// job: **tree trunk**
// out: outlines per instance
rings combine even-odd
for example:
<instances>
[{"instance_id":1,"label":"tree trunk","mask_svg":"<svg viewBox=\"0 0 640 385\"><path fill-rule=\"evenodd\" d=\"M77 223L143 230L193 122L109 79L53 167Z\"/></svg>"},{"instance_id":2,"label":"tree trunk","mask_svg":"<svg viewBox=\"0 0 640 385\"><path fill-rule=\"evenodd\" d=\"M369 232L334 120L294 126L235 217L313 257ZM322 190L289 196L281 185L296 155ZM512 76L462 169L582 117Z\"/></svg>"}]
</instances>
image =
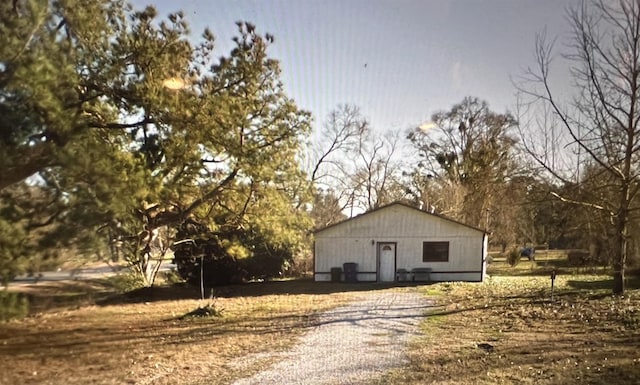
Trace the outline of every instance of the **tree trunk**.
<instances>
[{"instance_id":1,"label":"tree trunk","mask_svg":"<svg viewBox=\"0 0 640 385\"><path fill-rule=\"evenodd\" d=\"M613 295L623 295L625 291L625 277L624 279L625 270L624 266L626 257L622 250L616 257L616 259L613 265L614 269L613 278Z\"/></svg>"},{"instance_id":2,"label":"tree trunk","mask_svg":"<svg viewBox=\"0 0 640 385\"><path fill-rule=\"evenodd\" d=\"M39 143L32 146L24 146L13 150L14 154L10 158L8 162L1 167L0 172L0 191L16 183L23 181L32 175L42 170L53 163L53 152L54 146L50 143Z\"/></svg>"},{"instance_id":3,"label":"tree trunk","mask_svg":"<svg viewBox=\"0 0 640 385\"><path fill-rule=\"evenodd\" d=\"M613 265L614 269L613 276L613 295L623 295L625 291L625 268L628 251L628 239L627 235L628 231L628 202L624 202L623 207L619 210L616 222L616 245L617 251L614 257L614 261Z\"/></svg>"}]
</instances>

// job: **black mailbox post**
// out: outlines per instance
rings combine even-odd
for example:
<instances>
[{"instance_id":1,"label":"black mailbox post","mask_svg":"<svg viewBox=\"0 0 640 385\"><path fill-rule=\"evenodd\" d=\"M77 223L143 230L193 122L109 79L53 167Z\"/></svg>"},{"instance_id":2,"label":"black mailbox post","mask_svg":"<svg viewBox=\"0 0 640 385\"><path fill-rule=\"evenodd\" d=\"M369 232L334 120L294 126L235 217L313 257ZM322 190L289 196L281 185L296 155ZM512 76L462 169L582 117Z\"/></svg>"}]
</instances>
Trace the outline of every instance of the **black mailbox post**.
<instances>
[{"instance_id":1,"label":"black mailbox post","mask_svg":"<svg viewBox=\"0 0 640 385\"><path fill-rule=\"evenodd\" d=\"M551 299L553 302L554 292L554 287L556 276L557 275L555 270L552 270L551 275L550 273L551 285Z\"/></svg>"}]
</instances>

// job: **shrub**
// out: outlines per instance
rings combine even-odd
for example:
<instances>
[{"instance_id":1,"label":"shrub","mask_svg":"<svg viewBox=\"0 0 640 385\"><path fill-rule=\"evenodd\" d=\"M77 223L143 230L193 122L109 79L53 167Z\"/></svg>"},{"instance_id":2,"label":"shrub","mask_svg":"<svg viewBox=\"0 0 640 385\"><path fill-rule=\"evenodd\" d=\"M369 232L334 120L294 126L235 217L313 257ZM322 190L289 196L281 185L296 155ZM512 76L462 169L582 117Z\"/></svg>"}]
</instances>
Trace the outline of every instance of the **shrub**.
<instances>
[{"instance_id":1,"label":"shrub","mask_svg":"<svg viewBox=\"0 0 640 385\"><path fill-rule=\"evenodd\" d=\"M517 249L513 249L508 253L507 258L507 262L510 266L515 267L519 262L521 258L521 254Z\"/></svg>"},{"instance_id":2,"label":"shrub","mask_svg":"<svg viewBox=\"0 0 640 385\"><path fill-rule=\"evenodd\" d=\"M291 252L288 250L275 247L270 247L264 243L254 248L252 256L241 261L241 267L246 273L246 279L255 279L268 280L272 278L281 277L288 271L291 265L291 261L293 260Z\"/></svg>"},{"instance_id":3,"label":"shrub","mask_svg":"<svg viewBox=\"0 0 640 385\"><path fill-rule=\"evenodd\" d=\"M214 303L210 303L203 306L199 307L192 311L180 317L180 319L196 318L213 317L222 317L222 313L224 309L217 307Z\"/></svg>"},{"instance_id":4,"label":"shrub","mask_svg":"<svg viewBox=\"0 0 640 385\"><path fill-rule=\"evenodd\" d=\"M218 233L211 232L205 225L189 220L178 229L177 238L182 240L175 243L172 248L174 253L174 262L177 267L178 274L190 285L197 286L201 284L200 280L202 276L204 286L208 287L241 282L245 276L236 261L228 252L224 246L223 237ZM225 234L230 237L234 234Z\"/></svg>"},{"instance_id":5,"label":"shrub","mask_svg":"<svg viewBox=\"0 0 640 385\"><path fill-rule=\"evenodd\" d=\"M175 260L178 270L179 275L189 284L195 286L200 286L201 273L204 286L209 287L243 282L246 275L242 270L239 264L231 257L227 255L214 255L210 254L202 256L175 251Z\"/></svg>"},{"instance_id":6,"label":"shrub","mask_svg":"<svg viewBox=\"0 0 640 385\"><path fill-rule=\"evenodd\" d=\"M293 259L293 253L287 246L275 244L267 237L254 229L235 229L224 232L211 232L204 226L190 221L178 230L177 238L185 240L177 242L173 245L174 259L179 275L188 283L199 287L201 276L205 287L209 287L239 283L254 279L268 280L275 277L282 277L290 265Z\"/></svg>"},{"instance_id":7,"label":"shrub","mask_svg":"<svg viewBox=\"0 0 640 385\"><path fill-rule=\"evenodd\" d=\"M192 311L189 312L179 318L179 319L183 320L189 318L219 317L222 317L223 308L217 306L216 298L212 289L210 296L209 302L203 306L201 306Z\"/></svg>"},{"instance_id":8,"label":"shrub","mask_svg":"<svg viewBox=\"0 0 640 385\"><path fill-rule=\"evenodd\" d=\"M125 293L133 291L142 288L146 286L143 277L139 274L135 274L133 271L127 270L118 274L108 278L109 282L116 291L120 293Z\"/></svg>"},{"instance_id":9,"label":"shrub","mask_svg":"<svg viewBox=\"0 0 640 385\"><path fill-rule=\"evenodd\" d=\"M179 284L184 282L184 280L177 271L176 269L171 269L171 270L163 272L161 272L161 277L164 281L165 282L170 285L174 285Z\"/></svg>"},{"instance_id":10,"label":"shrub","mask_svg":"<svg viewBox=\"0 0 640 385\"><path fill-rule=\"evenodd\" d=\"M5 321L16 318L23 318L27 316L29 309L29 303L27 297L20 293L9 292L5 290L0 292L0 321Z\"/></svg>"},{"instance_id":11,"label":"shrub","mask_svg":"<svg viewBox=\"0 0 640 385\"><path fill-rule=\"evenodd\" d=\"M309 254L301 254L293 259L293 261L289 269L286 273L288 277L301 278L313 278L312 270L313 272L313 257Z\"/></svg>"},{"instance_id":12,"label":"shrub","mask_svg":"<svg viewBox=\"0 0 640 385\"><path fill-rule=\"evenodd\" d=\"M569 266L575 267L579 267L586 266L591 264L591 258L590 254L588 250L580 250L574 249L567 251L567 259Z\"/></svg>"},{"instance_id":13,"label":"shrub","mask_svg":"<svg viewBox=\"0 0 640 385\"><path fill-rule=\"evenodd\" d=\"M625 272L626 276L635 278L636 279L640 278L640 266L634 265L625 270Z\"/></svg>"}]
</instances>

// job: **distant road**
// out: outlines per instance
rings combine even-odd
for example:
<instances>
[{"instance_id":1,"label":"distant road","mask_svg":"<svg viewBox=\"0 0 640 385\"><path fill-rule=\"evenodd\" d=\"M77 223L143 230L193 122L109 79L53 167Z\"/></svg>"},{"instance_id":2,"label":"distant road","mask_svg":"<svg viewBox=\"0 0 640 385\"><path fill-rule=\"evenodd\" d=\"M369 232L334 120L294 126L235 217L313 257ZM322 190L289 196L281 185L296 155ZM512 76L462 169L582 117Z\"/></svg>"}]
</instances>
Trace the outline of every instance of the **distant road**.
<instances>
[{"instance_id":1,"label":"distant road","mask_svg":"<svg viewBox=\"0 0 640 385\"><path fill-rule=\"evenodd\" d=\"M42 272L34 276L21 275L15 278L9 285L9 287L24 286L36 284L39 282L51 282L73 280L86 280L102 278L112 276L127 269L126 267L118 266L110 266L105 264L100 266L81 268L69 270L63 270ZM175 268L175 266L167 261L160 266L160 271L168 271Z\"/></svg>"}]
</instances>

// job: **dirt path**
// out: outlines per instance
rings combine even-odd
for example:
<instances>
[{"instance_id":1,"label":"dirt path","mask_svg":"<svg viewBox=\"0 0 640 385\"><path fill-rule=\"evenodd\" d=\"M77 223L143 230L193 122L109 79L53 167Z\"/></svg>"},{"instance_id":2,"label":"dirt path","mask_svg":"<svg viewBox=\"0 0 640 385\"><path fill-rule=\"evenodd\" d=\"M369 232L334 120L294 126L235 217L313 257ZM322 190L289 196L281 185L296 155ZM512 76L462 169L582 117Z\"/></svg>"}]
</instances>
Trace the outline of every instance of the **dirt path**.
<instances>
[{"instance_id":1,"label":"dirt path","mask_svg":"<svg viewBox=\"0 0 640 385\"><path fill-rule=\"evenodd\" d=\"M323 314L315 327L305 334L298 345L289 351L282 354L280 361L269 369L254 376L236 381L233 385L270 384L367 384L374 378L393 368L403 365L405 357L405 346L407 341L418 333L418 326L429 304L428 300L416 292L373 291L366 294L350 305L338 308Z\"/></svg>"}]
</instances>

